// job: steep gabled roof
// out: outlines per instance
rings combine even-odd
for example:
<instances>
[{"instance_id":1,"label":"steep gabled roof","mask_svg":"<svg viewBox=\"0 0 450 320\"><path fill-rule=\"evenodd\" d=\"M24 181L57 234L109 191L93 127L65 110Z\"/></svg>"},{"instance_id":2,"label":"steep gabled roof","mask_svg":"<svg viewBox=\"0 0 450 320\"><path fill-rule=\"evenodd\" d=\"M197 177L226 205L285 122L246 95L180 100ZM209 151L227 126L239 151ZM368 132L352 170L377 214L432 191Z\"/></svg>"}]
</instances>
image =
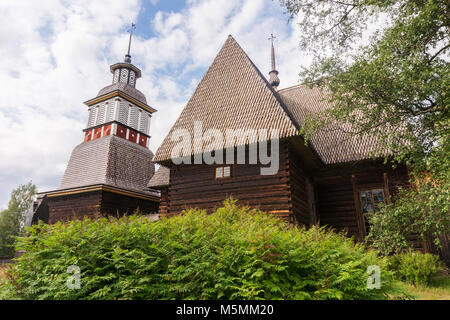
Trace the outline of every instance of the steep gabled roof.
<instances>
[{"instance_id":1,"label":"steep gabled roof","mask_svg":"<svg viewBox=\"0 0 450 320\"><path fill-rule=\"evenodd\" d=\"M300 127L308 114L320 112L331 106L327 101L327 94L322 90L304 85L298 85L278 91L274 91L266 79L256 67L232 36L229 36L172 128L158 149L153 161L162 163L171 159L171 151L177 142L171 140L172 133L177 129L187 129L192 139L194 121L201 121L203 126L203 133L208 129L219 129L225 137L225 129L278 129L280 139L297 135ZM323 129L315 132L311 139L310 144L324 164L331 164L368 159L371 152L379 149L378 138L371 135L367 135L359 137L347 135L352 129L350 124L344 125L330 125ZM169 170L162 170L160 176L167 180ZM251 140L245 143L257 142L257 137ZM383 151L388 154L388 149Z\"/></svg>"},{"instance_id":2,"label":"steep gabled roof","mask_svg":"<svg viewBox=\"0 0 450 320\"><path fill-rule=\"evenodd\" d=\"M298 130L281 101L275 94L267 81L232 36L229 36L201 81L179 117L157 151L154 160L156 162L163 162L170 159L172 150L177 143L171 140L172 133L178 129L186 129L193 136L194 121L202 121L203 132L209 129L219 129L225 137L225 129L278 129L280 138L296 135ZM252 137L247 143L257 142L258 137Z\"/></svg>"}]
</instances>

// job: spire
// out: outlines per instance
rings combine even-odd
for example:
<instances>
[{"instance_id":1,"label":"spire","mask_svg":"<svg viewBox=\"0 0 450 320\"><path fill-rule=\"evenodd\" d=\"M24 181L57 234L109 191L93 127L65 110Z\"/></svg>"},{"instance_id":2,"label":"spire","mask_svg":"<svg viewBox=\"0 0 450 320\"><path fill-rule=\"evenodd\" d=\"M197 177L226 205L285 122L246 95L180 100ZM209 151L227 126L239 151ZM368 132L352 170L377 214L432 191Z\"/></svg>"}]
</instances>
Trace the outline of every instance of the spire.
<instances>
[{"instance_id":1,"label":"spire","mask_svg":"<svg viewBox=\"0 0 450 320\"><path fill-rule=\"evenodd\" d=\"M272 34L271 33L271 37L267 39L270 40L271 40L271 63L272 69L269 73L270 77L269 80L269 84L275 89L277 89L278 85L279 85L280 81L278 77L278 72L276 69L275 58L274 47L273 42L276 37Z\"/></svg>"},{"instance_id":2,"label":"spire","mask_svg":"<svg viewBox=\"0 0 450 320\"><path fill-rule=\"evenodd\" d=\"M130 33L128 48L128 51L126 55L125 56L124 62L129 63L131 63L131 58L130 51L132 36L133 30L137 28L136 27L134 23L132 21L131 26L131 27L128 32Z\"/></svg>"},{"instance_id":3,"label":"spire","mask_svg":"<svg viewBox=\"0 0 450 320\"><path fill-rule=\"evenodd\" d=\"M141 73L140 69L135 66L131 63L131 57L130 53L131 43L133 31L136 27L134 23L131 23L131 28L127 31L130 33L127 53L125 56L124 62L120 62L110 66L110 70L113 74L113 78L112 85L120 82L125 83L133 87L135 87L137 79L141 77Z\"/></svg>"}]
</instances>

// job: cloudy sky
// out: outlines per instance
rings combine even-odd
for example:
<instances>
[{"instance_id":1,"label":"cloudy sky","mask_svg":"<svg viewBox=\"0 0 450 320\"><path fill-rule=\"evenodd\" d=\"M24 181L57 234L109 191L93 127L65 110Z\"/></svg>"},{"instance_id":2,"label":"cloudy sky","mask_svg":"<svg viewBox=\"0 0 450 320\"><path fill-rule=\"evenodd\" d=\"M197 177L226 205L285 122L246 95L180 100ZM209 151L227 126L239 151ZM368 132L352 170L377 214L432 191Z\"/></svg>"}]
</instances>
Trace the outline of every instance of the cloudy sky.
<instances>
[{"instance_id":1,"label":"cloudy sky","mask_svg":"<svg viewBox=\"0 0 450 320\"><path fill-rule=\"evenodd\" d=\"M270 67L270 43L267 39L272 32L277 36L276 45L277 68L281 82L280 89L298 83L299 66L307 62L298 49L298 31L294 22L288 23L288 17L277 0L125 0L38 0L0 0L0 81L1 85L0 114L0 208L6 208L11 189L32 179L40 192L58 188L72 149L83 140L82 130L87 122L87 108L83 102L96 96L99 90L112 82L109 65L123 60L128 44L128 26L133 20L137 27L131 50L132 62L142 70L142 78L137 81L137 88L145 94L149 105L158 110L152 120L150 149L155 152L174 122L229 34L234 37L261 71L267 75Z\"/></svg>"}]
</instances>

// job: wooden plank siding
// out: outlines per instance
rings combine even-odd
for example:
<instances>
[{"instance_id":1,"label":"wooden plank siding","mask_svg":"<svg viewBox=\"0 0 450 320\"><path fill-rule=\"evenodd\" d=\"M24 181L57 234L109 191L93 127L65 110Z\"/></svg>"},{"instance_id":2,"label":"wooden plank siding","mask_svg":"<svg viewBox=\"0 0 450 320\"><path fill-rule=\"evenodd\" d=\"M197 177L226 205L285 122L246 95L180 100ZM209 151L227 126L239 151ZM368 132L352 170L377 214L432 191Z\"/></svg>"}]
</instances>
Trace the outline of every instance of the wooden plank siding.
<instances>
[{"instance_id":1,"label":"wooden plank siding","mask_svg":"<svg viewBox=\"0 0 450 320\"><path fill-rule=\"evenodd\" d=\"M303 165L301 157L297 154L293 146L289 144L289 156L288 161L289 173L290 201L292 205L291 208L293 218L296 223L308 226L310 223L311 216L309 200L307 192L307 179L312 180L311 176L305 172L308 172Z\"/></svg>"},{"instance_id":2,"label":"wooden plank siding","mask_svg":"<svg viewBox=\"0 0 450 320\"><path fill-rule=\"evenodd\" d=\"M314 223L329 226L337 231L344 231L361 241L365 235L359 192L375 188L382 189L386 197L395 194L398 186L409 186L409 178L406 166L400 166L395 169L378 161L364 161L335 165L327 165L320 168L308 166L292 140L287 139L280 142L279 172L275 175L265 176L260 174L261 164L231 164L231 178L215 179L214 175L217 165L197 164L172 166L170 173L170 185L161 190L160 214L170 216L181 213L184 209L197 208L211 212L218 208L227 197L237 198L239 204L257 208L297 224L309 226Z\"/></svg>"},{"instance_id":3,"label":"wooden plank siding","mask_svg":"<svg viewBox=\"0 0 450 320\"><path fill-rule=\"evenodd\" d=\"M140 214L153 214L158 212L158 202L133 197L110 192L106 191L102 191L101 208L101 215L116 215L121 216L135 213L138 209Z\"/></svg>"},{"instance_id":4,"label":"wooden plank siding","mask_svg":"<svg viewBox=\"0 0 450 320\"><path fill-rule=\"evenodd\" d=\"M239 204L257 208L285 219L292 219L292 208L289 181L289 166L288 161L289 153L288 144L280 141L279 171L274 175L260 175L261 164L248 164L248 153L246 152L246 164L237 164L231 165L231 178L215 179L215 168L219 165L195 164L184 164L172 167L170 173L170 186L162 194L168 199L162 202L160 213L169 215L178 214L185 209L194 208L203 209L210 213L223 204L223 200L231 196L237 200Z\"/></svg>"},{"instance_id":5,"label":"wooden plank siding","mask_svg":"<svg viewBox=\"0 0 450 320\"><path fill-rule=\"evenodd\" d=\"M58 221L66 221L76 219L81 219L85 217L95 218L107 215L118 216L134 213L138 207L142 214L149 214L158 212L158 202L128 196L110 192L104 191L96 191L51 197L48 197L47 202L49 214L48 223L52 224Z\"/></svg>"},{"instance_id":6,"label":"wooden plank siding","mask_svg":"<svg viewBox=\"0 0 450 320\"><path fill-rule=\"evenodd\" d=\"M357 219L362 219L359 195L360 191L376 188L384 190L385 194L387 189L390 195L394 194L399 186L409 186L409 181L408 172L406 166L400 166L395 170L389 165L385 165L381 162L370 161L362 162L330 167L315 173L314 177L317 185L319 202L318 207L320 218L320 224L330 226L338 231L347 231L349 236L353 236L360 240L364 237L362 221Z\"/></svg>"},{"instance_id":7,"label":"wooden plank siding","mask_svg":"<svg viewBox=\"0 0 450 320\"><path fill-rule=\"evenodd\" d=\"M169 188L165 187L160 190L161 192L161 196L160 200L159 209L158 213L162 215L168 215L169 211L169 196L168 189Z\"/></svg>"},{"instance_id":8,"label":"wooden plank siding","mask_svg":"<svg viewBox=\"0 0 450 320\"><path fill-rule=\"evenodd\" d=\"M81 193L61 196L48 197L47 202L49 210L49 218L48 223L52 224L60 221L64 222L78 218L89 217L91 218L99 216L101 204L101 191L94 191L92 192Z\"/></svg>"}]
</instances>

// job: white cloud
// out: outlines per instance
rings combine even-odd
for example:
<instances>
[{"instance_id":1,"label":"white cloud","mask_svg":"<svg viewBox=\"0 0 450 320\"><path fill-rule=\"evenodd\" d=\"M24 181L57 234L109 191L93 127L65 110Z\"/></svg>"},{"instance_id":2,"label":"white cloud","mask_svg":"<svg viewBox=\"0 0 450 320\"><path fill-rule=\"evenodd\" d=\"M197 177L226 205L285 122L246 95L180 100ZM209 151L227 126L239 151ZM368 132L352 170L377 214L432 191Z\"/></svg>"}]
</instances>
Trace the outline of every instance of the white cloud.
<instances>
[{"instance_id":1,"label":"white cloud","mask_svg":"<svg viewBox=\"0 0 450 320\"><path fill-rule=\"evenodd\" d=\"M148 1L100 1L80 0L67 2L60 0L34 1L17 0L13 1L0 0L0 16L9 18L0 20L0 61L0 81L3 95L0 101L0 145L2 152L0 159L0 208L5 206L12 188L31 179L37 184L40 190L48 190L58 186L72 149L82 141L82 130L86 122L87 112L82 102L94 97L101 88L111 83L109 65L123 59L126 48L127 34L125 30L130 21L136 21L141 5ZM145 94L150 105L158 110L152 120L151 137L151 150L155 151L169 130L228 35L232 34L263 73L267 76L270 66L270 43L267 39L272 32L277 35L276 48L277 64L282 87L293 85L299 80L297 75L302 58L297 48L298 34L295 24L287 25L287 16L283 16L277 1L263 0L199 0L189 1L183 10L176 12L156 12L151 21L137 21L139 25L146 25L156 36L150 37L135 36L132 45L132 60L142 71L142 78L138 80L137 88ZM157 0L151 0L152 5L158 5Z\"/></svg>"},{"instance_id":2,"label":"white cloud","mask_svg":"<svg viewBox=\"0 0 450 320\"><path fill-rule=\"evenodd\" d=\"M107 74L109 59L109 47L119 32L139 11L139 1L84 1L71 2L53 1L16 1L0 1L0 41L1 45L0 50L0 83L2 83L2 97L0 101L0 122L2 126L0 133L0 146L2 151L0 159L0 208L6 206L10 190L18 185L32 179L41 189L57 187L63 173L71 151L82 139L82 131L86 118L86 107L81 103L96 94L101 87L109 83L111 77Z\"/></svg>"}]
</instances>

